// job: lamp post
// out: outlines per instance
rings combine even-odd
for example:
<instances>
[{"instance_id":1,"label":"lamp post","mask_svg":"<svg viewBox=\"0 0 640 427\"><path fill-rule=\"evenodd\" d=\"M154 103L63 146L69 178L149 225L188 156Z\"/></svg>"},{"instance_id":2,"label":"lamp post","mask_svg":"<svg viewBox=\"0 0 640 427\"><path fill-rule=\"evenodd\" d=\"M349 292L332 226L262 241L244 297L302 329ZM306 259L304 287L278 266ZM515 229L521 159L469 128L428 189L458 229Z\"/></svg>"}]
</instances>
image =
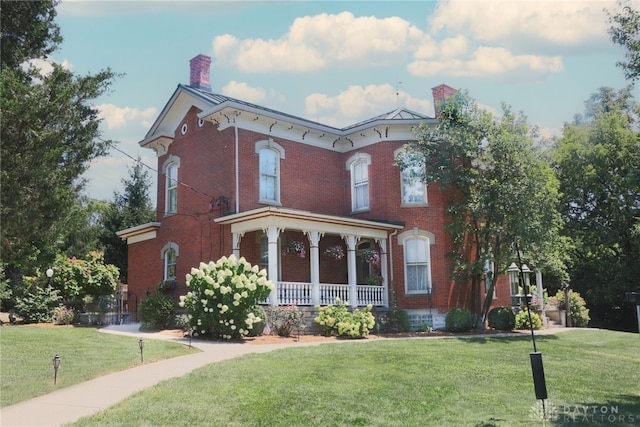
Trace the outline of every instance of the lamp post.
<instances>
[{"instance_id":1,"label":"lamp post","mask_svg":"<svg viewBox=\"0 0 640 427\"><path fill-rule=\"evenodd\" d=\"M48 268L46 271L47 281L47 285L50 286L50 282L52 277L53 277L54 272L52 268Z\"/></svg>"},{"instance_id":2,"label":"lamp post","mask_svg":"<svg viewBox=\"0 0 640 427\"><path fill-rule=\"evenodd\" d=\"M57 384L57 373L60 365L61 359L59 355L57 353L53 359L54 377L54 385Z\"/></svg>"},{"instance_id":3,"label":"lamp post","mask_svg":"<svg viewBox=\"0 0 640 427\"><path fill-rule=\"evenodd\" d=\"M141 364L143 361L143 355L144 341L141 337L138 342L140 350L140 354Z\"/></svg>"},{"instance_id":4,"label":"lamp post","mask_svg":"<svg viewBox=\"0 0 640 427\"><path fill-rule=\"evenodd\" d=\"M531 272L526 264L523 264L518 243L516 240L515 245L518 262L520 266L520 277L523 288L531 333L533 348L534 351L530 353L530 358L536 398L542 401L543 417L546 417L545 401L548 397L542 357L542 353L537 350L531 312L529 305L530 296L529 281L529 273Z\"/></svg>"}]
</instances>

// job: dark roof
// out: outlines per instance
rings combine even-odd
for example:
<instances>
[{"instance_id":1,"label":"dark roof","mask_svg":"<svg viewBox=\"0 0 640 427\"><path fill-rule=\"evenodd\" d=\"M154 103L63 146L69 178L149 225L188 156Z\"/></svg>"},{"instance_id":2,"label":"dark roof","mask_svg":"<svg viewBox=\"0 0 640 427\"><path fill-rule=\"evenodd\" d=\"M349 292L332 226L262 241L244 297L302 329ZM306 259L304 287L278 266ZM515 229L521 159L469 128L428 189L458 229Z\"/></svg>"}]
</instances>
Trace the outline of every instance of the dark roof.
<instances>
[{"instance_id":1,"label":"dark roof","mask_svg":"<svg viewBox=\"0 0 640 427\"><path fill-rule=\"evenodd\" d=\"M331 128L342 132L380 120L412 120L410 121L433 119L433 118L405 108L401 108L382 114L343 128L338 128L300 117L238 99L200 89L197 89L187 85L180 84L178 87L188 91L216 105L222 104L226 102L230 102L246 106L251 108L261 110L273 114L281 116L288 117L297 121L306 122L313 125Z\"/></svg>"}]
</instances>

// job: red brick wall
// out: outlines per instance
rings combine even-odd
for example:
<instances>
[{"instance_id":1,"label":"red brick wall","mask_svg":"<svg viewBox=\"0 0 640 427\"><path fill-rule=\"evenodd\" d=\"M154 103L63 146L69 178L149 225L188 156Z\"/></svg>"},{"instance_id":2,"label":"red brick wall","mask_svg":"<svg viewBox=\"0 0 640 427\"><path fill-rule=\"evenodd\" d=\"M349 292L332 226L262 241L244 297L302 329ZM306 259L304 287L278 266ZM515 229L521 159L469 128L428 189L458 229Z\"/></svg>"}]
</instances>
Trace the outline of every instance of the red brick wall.
<instances>
[{"instance_id":1,"label":"red brick wall","mask_svg":"<svg viewBox=\"0 0 640 427\"><path fill-rule=\"evenodd\" d=\"M393 284L399 307L409 309L425 309L436 308L442 313L459 306L471 307L468 284L457 284L452 281L447 253L453 248L446 230L447 219L444 210L450 195L436 184L428 186L428 207L401 207L400 170L394 164L394 151L403 146L403 141L386 141L344 153L319 148L279 138L272 139L285 149L285 158L281 160L281 201L283 207L341 216L351 216L350 174L346 167L347 159L357 152L368 153L372 160L369 170L370 211L354 215L362 219L382 219L405 223L406 227L397 234L417 227L435 234L435 243L431 247L433 294L410 296L404 294L403 250L395 236L387 241L387 252L392 256ZM232 253L232 238L229 227L216 224L213 220L221 215L235 211L235 139L233 126L219 132L209 121L199 128L196 108L192 108L177 128L175 138L165 154L158 158L159 171L170 154L180 158L178 194L178 213L164 216L165 177L158 178L158 221L163 222L157 238L129 246L129 289L141 298L149 287L153 293L156 284L163 279L162 247L170 241L179 246L177 270L178 294L185 293L184 276L201 261L207 262ZM270 136L238 128L240 212L259 208L259 161L254 144ZM282 280L308 281L310 276L309 259L288 256L282 274ZM321 256L320 282L347 283L346 262L336 262ZM241 253L252 264L259 264L259 233L246 233L241 242ZM339 236L325 235L320 242L320 251L331 245L344 243ZM309 241L301 232L287 231L282 239L304 241L308 252ZM500 304L508 305L508 285L502 282L498 292ZM220 195L228 199L229 206L215 206L215 201ZM185 136L180 133L183 122L189 127Z\"/></svg>"}]
</instances>

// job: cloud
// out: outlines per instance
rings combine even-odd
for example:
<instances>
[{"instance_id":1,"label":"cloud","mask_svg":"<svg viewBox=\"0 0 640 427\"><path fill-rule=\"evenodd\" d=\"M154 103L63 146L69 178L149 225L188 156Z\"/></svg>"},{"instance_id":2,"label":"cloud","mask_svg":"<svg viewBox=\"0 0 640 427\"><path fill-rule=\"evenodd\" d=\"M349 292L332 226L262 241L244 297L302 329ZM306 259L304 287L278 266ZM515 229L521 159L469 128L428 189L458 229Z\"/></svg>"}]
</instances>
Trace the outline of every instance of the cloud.
<instances>
[{"instance_id":1,"label":"cloud","mask_svg":"<svg viewBox=\"0 0 640 427\"><path fill-rule=\"evenodd\" d=\"M344 127L375 116L389 112L400 106L426 114L433 111L432 101L413 97L406 92L398 91L392 86L388 84L363 86L355 85L349 86L346 90L333 97L325 94L315 93L308 95L305 99L305 114L311 119L337 127Z\"/></svg>"},{"instance_id":2,"label":"cloud","mask_svg":"<svg viewBox=\"0 0 640 427\"><path fill-rule=\"evenodd\" d=\"M152 124L157 115L157 109L151 107L144 110L128 107L121 107L111 104L101 104L96 107L99 111L99 118L102 119L108 130L120 129L132 124L137 126L139 128L148 129Z\"/></svg>"},{"instance_id":3,"label":"cloud","mask_svg":"<svg viewBox=\"0 0 640 427\"><path fill-rule=\"evenodd\" d=\"M432 34L462 34L480 42L497 43L515 48L519 45L530 47L537 45L544 46L572 46L588 44L598 40L607 41L607 18L603 9L607 6L615 6L615 0L601 1L526 1L455 1L439 2L434 13L428 20Z\"/></svg>"},{"instance_id":4,"label":"cloud","mask_svg":"<svg viewBox=\"0 0 640 427\"><path fill-rule=\"evenodd\" d=\"M232 80L222 88L222 94L231 97L254 103L259 104L266 100L266 91L259 87L251 87L246 83Z\"/></svg>"},{"instance_id":5,"label":"cloud","mask_svg":"<svg viewBox=\"0 0 640 427\"><path fill-rule=\"evenodd\" d=\"M430 36L400 17L377 18L372 16L366 17L355 17L350 11L337 14L322 13L318 15L301 17L294 20L287 33L277 39L264 39L258 38L241 40L230 34L218 35L213 41L213 53L219 62L232 64L245 73L261 73L277 71L304 72L339 66L383 66L403 58Z\"/></svg>"},{"instance_id":6,"label":"cloud","mask_svg":"<svg viewBox=\"0 0 640 427\"><path fill-rule=\"evenodd\" d=\"M537 75L544 75L559 72L564 69L562 58L557 56L517 55L502 47L479 47L470 55L462 58L435 56L433 60L416 60L408 65L408 71L414 76L425 77L445 74L454 77L469 77L498 76L508 74L521 78L533 78Z\"/></svg>"}]
</instances>

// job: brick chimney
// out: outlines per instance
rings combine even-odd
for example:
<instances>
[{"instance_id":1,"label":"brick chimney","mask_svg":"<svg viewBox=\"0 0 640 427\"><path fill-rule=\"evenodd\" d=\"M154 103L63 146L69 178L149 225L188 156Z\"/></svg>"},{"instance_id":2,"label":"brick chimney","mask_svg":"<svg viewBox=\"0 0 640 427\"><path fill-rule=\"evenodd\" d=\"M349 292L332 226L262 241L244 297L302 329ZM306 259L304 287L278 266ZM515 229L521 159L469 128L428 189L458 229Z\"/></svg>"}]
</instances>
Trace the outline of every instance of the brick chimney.
<instances>
[{"instance_id":1,"label":"brick chimney","mask_svg":"<svg viewBox=\"0 0 640 427\"><path fill-rule=\"evenodd\" d=\"M211 57L200 54L190 60L190 87L197 89L201 89L211 91L210 76L210 71Z\"/></svg>"},{"instance_id":2,"label":"brick chimney","mask_svg":"<svg viewBox=\"0 0 640 427\"><path fill-rule=\"evenodd\" d=\"M439 118L438 104L440 103L450 96L455 94L459 91L445 84L441 84L432 88L432 92L434 103L435 116Z\"/></svg>"}]
</instances>

